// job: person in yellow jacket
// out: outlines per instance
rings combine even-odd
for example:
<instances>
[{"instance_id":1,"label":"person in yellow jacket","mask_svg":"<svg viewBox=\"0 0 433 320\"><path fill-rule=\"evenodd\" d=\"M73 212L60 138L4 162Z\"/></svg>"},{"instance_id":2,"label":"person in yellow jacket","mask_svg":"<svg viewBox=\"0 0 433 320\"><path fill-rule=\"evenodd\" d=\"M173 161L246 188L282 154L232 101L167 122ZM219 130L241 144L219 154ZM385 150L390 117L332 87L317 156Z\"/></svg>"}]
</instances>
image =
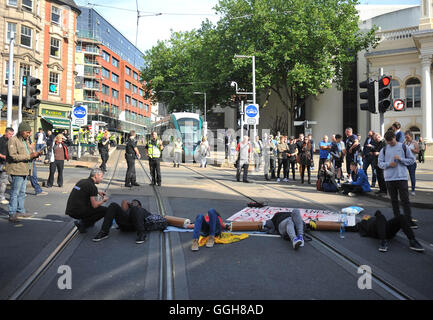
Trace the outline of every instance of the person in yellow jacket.
<instances>
[{"instance_id":1,"label":"person in yellow jacket","mask_svg":"<svg viewBox=\"0 0 433 320\"><path fill-rule=\"evenodd\" d=\"M160 162L162 151L164 148L162 142L158 137L157 132L153 131L151 135L151 139L147 143L145 147L147 155L149 159L149 164L152 180L151 185L156 185L161 186L161 181Z\"/></svg>"}]
</instances>

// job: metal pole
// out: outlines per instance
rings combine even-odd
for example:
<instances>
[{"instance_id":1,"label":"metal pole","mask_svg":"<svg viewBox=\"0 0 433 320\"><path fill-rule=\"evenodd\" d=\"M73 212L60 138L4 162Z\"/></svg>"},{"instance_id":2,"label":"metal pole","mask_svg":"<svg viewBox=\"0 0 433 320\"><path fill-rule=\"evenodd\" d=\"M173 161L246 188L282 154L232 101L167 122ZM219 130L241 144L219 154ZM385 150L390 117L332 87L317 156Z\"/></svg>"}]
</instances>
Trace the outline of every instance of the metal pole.
<instances>
[{"instance_id":1,"label":"metal pole","mask_svg":"<svg viewBox=\"0 0 433 320\"><path fill-rule=\"evenodd\" d=\"M256 84L255 67L255 56L252 56L252 69L253 87L253 103L255 106L256 102ZM254 130L253 135L253 142L255 141L256 133L256 124L255 122L253 129Z\"/></svg>"},{"instance_id":2,"label":"metal pole","mask_svg":"<svg viewBox=\"0 0 433 320\"><path fill-rule=\"evenodd\" d=\"M244 102L242 99L241 104L241 114L240 112L241 120L241 141L243 141L243 134L244 120L243 122L244 118Z\"/></svg>"},{"instance_id":3,"label":"metal pole","mask_svg":"<svg viewBox=\"0 0 433 320\"><path fill-rule=\"evenodd\" d=\"M19 81L20 81L19 86L19 94L18 111L18 123L21 123L22 121L22 111L23 85L23 71L21 67L20 66L20 70Z\"/></svg>"},{"instance_id":4,"label":"metal pole","mask_svg":"<svg viewBox=\"0 0 433 320\"><path fill-rule=\"evenodd\" d=\"M11 36L9 48L9 69L8 86L7 115L7 127L12 127L12 105L13 89L13 85L14 77L13 73L14 67L13 69L14 62L13 64L14 50L14 40L15 34L11 35Z\"/></svg>"},{"instance_id":5,"label":"metal pole","mask_svg":"<svg viewBox=\"0 0 433 320\"><path fill-rule=\"evenodd\" d=\"M381 135L383 138L384 132L385 134L384 119L384 113L379 112L380 114L380 127ZM382 75L383 77L384 70L383 72L383 68L381 68L380 67L379 72L380 75L378 81ZM376 96L376 100L377 102L376 107L379 108L378 101L378 89L377 90ZM380 82L377 82L377 87L378 87L378 83Z\"/></svg>"}]
</instances>

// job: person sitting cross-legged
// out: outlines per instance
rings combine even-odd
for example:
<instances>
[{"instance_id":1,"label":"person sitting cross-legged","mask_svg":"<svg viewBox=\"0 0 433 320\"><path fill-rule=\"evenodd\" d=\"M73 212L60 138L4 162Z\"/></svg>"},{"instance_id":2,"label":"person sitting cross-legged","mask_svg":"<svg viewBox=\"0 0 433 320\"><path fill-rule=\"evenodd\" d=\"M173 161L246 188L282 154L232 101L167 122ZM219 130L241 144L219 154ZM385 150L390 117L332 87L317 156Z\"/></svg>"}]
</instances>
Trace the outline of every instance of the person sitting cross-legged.
<instances>
[{"instance_id":1,"label":"person sitting cross-legged","mask_svg":"<svg viewBox=\"0 0 433 320\"><path fill-rule=\"evenodd\" d=\"M120 207L117 203L111 203L108 207L100 232L93 238L93 241L98 242L104 239L108 238L110 229L114 218L121 231L137 231L137 236L136 243L139 244L143 243L147 237L147 233L145 229L145 218L151 214L146 209L142 208L141 202L138 200L133 200L130 202L123 200Z\"/></svg>"},{"instance_id":2,"label":"person sitting cross-legged","mask_svg":"<svg viewBox=\"0 0 433 320\"><path fill-rule=\"evenodd\" d=\"M356 163L355 162L351 162L350 166L352 181L351 183L345 183L341 185L343 190L343 194L346 194L350 196L354 196L354 194L362 194L367 192L371 192L370 184L369 183L368 178L363 169L359 169Z\"/></svg>"}]
</instances>

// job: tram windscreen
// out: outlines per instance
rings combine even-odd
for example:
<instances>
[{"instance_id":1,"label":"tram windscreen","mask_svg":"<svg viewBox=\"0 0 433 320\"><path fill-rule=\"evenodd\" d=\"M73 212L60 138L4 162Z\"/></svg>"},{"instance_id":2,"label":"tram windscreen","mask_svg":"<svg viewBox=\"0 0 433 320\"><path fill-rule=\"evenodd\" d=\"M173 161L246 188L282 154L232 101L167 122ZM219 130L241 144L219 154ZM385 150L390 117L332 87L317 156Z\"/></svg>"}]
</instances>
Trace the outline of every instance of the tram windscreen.
<instances>
[{"instance_id":1,"label":"tram windscreen","mask_svg":"<svg viewBox=\"0 0 433 320\"><path fill-rule=\"evenodd\" d=\"M185 119L181 119L177 120L180 132L182 137L182 141L184 145L185 149L194 148L196 144L200 141L200 124L199 120L193 119L183 118Z\"/></svg>"}]
</instances>

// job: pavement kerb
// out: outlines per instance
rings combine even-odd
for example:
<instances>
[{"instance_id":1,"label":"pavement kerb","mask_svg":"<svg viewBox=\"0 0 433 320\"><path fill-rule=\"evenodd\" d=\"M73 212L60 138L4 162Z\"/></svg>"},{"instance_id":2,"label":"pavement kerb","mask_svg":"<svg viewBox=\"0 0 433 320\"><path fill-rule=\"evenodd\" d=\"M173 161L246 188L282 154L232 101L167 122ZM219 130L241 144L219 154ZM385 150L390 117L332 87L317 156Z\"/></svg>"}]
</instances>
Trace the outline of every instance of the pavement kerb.
<instances>
[{"instance_id":1,"label":"pavement kerb","mask_svg":"<svg viewBox=\"0 0 433 320\"><path fill-rule=\"evenodd\" d=\"M433 209L433 203L426 203L410 201L411 208L412 207L423 209ZM377 200L386 202L390 203L390 199L384 196L368 193L363 194L367 197Z\"/></svg>"}]
</instances>

